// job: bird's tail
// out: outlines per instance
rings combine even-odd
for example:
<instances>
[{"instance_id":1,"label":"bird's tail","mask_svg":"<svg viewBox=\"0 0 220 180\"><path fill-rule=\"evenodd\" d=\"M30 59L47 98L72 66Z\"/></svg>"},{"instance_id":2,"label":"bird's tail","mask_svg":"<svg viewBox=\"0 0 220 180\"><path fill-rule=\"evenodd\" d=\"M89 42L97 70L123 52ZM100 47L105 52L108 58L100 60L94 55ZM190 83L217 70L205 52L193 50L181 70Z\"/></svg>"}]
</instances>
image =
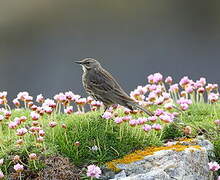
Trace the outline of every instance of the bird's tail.
<instances>
[{"instance_id":1,"label":"bird's tail","mask_svg":"<svg viewBox=\"0 0 220 180\"><path fill-rule=\"evenodd\" d=\"M132 103L131 105L136 108L141 110L148 114L150 116L154 116L154 113L148 110L136 103Z\"/></svg>"}]
</instances>

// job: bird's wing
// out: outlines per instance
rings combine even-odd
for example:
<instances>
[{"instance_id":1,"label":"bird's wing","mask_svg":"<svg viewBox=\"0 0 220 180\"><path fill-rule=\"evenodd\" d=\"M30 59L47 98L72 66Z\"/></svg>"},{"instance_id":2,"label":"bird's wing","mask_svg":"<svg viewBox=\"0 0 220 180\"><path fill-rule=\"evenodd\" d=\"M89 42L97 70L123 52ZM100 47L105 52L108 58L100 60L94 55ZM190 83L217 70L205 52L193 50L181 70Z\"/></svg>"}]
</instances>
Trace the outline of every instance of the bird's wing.
<instances>
[{"instance_id":1,"label":"bird's wing","mask_svg":"<svg viewBox=\"0 0 220 180\"><path fill-rule=\"evenodd\" d=\"M133 101L125 92L120 86L110 73L103 69L100 69L95 72L96 73L91 73L94 75L90 76L89 82L90 80L91 85L94 89L95 87L96 92L105 93L113 93L119 97L117 98L122 98L127 100L128 101Z\"/></svg>"}]
</instances>

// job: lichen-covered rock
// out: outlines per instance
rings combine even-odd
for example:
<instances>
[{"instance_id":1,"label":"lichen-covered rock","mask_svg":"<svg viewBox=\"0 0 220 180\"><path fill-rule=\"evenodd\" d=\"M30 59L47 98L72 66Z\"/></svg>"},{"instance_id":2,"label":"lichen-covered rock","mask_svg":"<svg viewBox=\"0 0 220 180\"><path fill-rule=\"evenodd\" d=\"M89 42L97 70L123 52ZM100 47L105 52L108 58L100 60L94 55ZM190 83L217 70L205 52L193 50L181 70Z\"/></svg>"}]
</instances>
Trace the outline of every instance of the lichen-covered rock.
<instances>
[{"instance_id":1,"label":"lichen-covered rock","mask_svg":"<svg viewBox=\"0 0 220 180\"><path fill-rule=\"evenodd\" d=\"M172 179L181 180L213 180L212 174L208 168L208 164L209 160L208 156L213 150L213 145L208 141L201 138L195 139L188 139L180 141L173 142L168 144L163 147L152 148L148 148L142 151L138 151L131 154L121 159L114 160L106 165L114 171L119 171L119 173L114 176L111 180L174 180Z\"/></svg>"}]
</instances>

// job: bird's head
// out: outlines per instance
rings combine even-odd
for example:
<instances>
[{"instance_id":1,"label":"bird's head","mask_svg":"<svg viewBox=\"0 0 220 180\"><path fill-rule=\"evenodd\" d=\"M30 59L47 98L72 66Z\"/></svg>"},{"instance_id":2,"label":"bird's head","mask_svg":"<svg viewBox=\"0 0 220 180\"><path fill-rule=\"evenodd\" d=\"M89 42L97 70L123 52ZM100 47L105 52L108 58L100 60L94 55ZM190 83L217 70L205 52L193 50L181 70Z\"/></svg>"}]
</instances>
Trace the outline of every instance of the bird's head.
<instances>
[{"instance_id":1,"label":"bird's head","mask_svg":"<svg viewBox=\"0 0 220 180\"><path fill-rule=\"evenodd\" d=\"M89 70L90 69L96 68L101 66L99 62L96 60L92 58L86 58L80 61L75 61L75 63L82 65L85 69Z\"/></svg>"}]
</instances>

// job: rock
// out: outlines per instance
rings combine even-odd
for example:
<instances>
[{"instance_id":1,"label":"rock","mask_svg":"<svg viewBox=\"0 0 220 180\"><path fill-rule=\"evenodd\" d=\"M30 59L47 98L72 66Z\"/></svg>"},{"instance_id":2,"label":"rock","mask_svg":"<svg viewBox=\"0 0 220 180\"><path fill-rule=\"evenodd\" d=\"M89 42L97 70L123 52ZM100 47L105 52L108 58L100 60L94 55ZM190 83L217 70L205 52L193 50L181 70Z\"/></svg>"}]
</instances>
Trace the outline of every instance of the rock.
<instances>
[{"instance_id":1,"label":"rock","mask_svg":"<svg viewBox=\"0 0 220 180\"><path fill-rule=\"evenodd\" d=\"M177 141L168 146L164 147L152 148L147 148L142 151L138 151L127 156L121 159L112 161L111 167L114 167L114 169L121 170L120 173L116 174L111 180L175 180L209 180L213 179L213 175L208 168L208 164L209 160L208 155L213 153L213 146L209 141L202 138L198 138L196 139L188 139L181 141ZM138 160L134 160L137 155ZM126 160L126 163L123 163L123 160ZM133 158L133 161L128 161ZM143 155L143 157L140 156Z\"/></svg>"}]
</instances>

